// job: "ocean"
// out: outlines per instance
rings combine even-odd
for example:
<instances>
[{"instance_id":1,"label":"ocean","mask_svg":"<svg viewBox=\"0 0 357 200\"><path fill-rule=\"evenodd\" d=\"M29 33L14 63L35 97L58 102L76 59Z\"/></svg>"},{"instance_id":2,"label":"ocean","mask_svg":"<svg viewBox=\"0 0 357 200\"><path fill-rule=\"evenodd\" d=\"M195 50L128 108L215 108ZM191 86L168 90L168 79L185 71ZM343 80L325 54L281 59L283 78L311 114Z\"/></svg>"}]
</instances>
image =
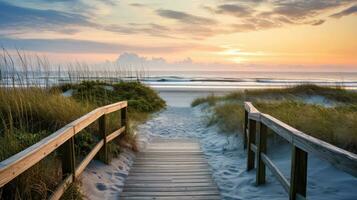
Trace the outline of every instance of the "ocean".
<instances>
[{"instance_id":1,"label":"ocean","mask_svg":"<svg viewBox=\"0 0 357 200\"><path fill-rule=\"evenodd\" d=\"M233 71L151 71L148 76L142 80L144 83L154 88L161 90L223 90L246 89L271 88L281 88L304 84L313 84L323 86L344 87L342 88L357 90L357 72L255 72Z\"/></svg>"},{"instance_id":2,"label":"ocean","mask_svg":"<svg viewBox=\"0 0 357 200\"><path fill-rule=\"evenodd\" d=\"M32 72L0 73L0 85L5 86L25 86L29 85L44 86L49 86L58 84L71 83L87 80L103 80L112 82L137 80L158 90L176 91L183 90L196 91L194 90L213 91L228 91L238 89L281 88L304 84L313 84L322 86L341 87L348 89L357 90L357 72L258 72L236 71L138 71L60 71L38 71Z\"/></svg>"}]
</instances>

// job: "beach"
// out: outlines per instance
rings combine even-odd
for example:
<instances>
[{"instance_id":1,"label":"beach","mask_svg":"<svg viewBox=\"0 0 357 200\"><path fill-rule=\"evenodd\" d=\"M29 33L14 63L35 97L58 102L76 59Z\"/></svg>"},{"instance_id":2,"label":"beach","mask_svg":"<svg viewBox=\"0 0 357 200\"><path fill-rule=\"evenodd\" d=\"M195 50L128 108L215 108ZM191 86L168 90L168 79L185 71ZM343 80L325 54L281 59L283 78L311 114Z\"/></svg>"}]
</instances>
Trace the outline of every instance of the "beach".
<instances>
[{"instance_id":1,"label":"beach","mask_svg":"<svg viewBox=\"0 0 357 200\"><path fill-rule=\"evenodd\" d=\"M205 120L206 112L203 105L192 108L190 103L196 98L212 94L223 95L222 91L177 91L158 90L159 94L167 103L167 108L159 113L154 114L152 118L145 123L139 126L137 132L140 138L146 138L145 142L150 143L150 139L155 137L172 138L188 138L197 139L200 143L206 158L212 170L212 175L221 193L222 199L228 200L239 199L287 199L288 195L280 184L268 169L267 172L267 183L259 187L255 185L255 169L247 172L246 167L246 152L243 147L241 134L226 134L221 132L217 126L213 126L207 127ZM353 187L357 184L357 179L352 176L337 169L327 162L318 158L313 155L309 155L308 162L308 181L307 196L311 199L356 199L356 194ZM276 139L268 141L269 145L268 154L289 181L290 171L291 146L285 141ZM84 188L91 188L84 191L87 195L92 196L99 194L104 198L106 193L119 196L123 187L113 187L109 178L103 178L103 180L95 183L91 182L84 182ZM97 187L93 187L93 184L101 185L106 185L107 190L102 190Z\"/></svg>"}]
</instances>

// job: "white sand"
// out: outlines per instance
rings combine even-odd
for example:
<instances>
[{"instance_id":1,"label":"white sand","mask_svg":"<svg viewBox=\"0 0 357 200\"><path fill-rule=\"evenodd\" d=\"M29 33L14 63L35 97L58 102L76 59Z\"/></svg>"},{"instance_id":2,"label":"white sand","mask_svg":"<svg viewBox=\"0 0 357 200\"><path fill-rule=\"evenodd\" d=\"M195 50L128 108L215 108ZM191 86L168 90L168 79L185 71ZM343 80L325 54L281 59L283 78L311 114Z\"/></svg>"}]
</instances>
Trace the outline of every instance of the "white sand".
<instances>
[{"instance_id":1,"label":"white sand","mask_svg":"<svg viewBox=\"0 0 357 200\"><path fill-rule=\"evenodd\" d=\"M114 199L118 199L121 191L122 191L125 179L128 175L130 167L132 164L135 157L135 154L131 151L125 148L118 158L113 159L109 166L99 161L91 161L91 162L82 174L80 178L82 183L81 189L85 195L85 199L95 200Z\"/></svg>"},{"instance_id":2,"label":"white sand","mask_svg":"<svg viewBox=\"0 0 357 200\"><path fill-rule=\"evenodd\" d=\"M143 139L139 144L143 145L149 137L157 136L171 138L194 138L198 139L212 169L213 177L219 188L223 199L287 199L288 196L274 176L267 170L267 184L259 187L255 186L255 170L248 172L246 170L246 153L243 149L242 144L242 139L238 134L234 135L229 135L220 133L217 127L207 127L203 119L204 114L200 108L190 108L190 103L194 98L208 94L207 92L193 93L178 92L160 92L161 96L167 101L168 107L165 111L155 114L153 118L146 123L139 126L138 132ZM357 179L347 174L336 169L329 164L314 157L309 154L308 167L308 199L357 199L357 190L354 189L357 184ZM108 199L117 198L121 191L122 185L127 173L127 169L131 164L130 158L128 163L119 162L122 158L133 157L132 152L127 152L126 156L121 156L118 161L114 160L111 164L107 166L97 161L92 162L83 175L83 190L90 199ZM290 145L279 141L268 141L275 144L268 146L268 153L288 179L290 170ZM125 166L125 169L119 169L119 166Z\"/></svg>"}]
</instances>

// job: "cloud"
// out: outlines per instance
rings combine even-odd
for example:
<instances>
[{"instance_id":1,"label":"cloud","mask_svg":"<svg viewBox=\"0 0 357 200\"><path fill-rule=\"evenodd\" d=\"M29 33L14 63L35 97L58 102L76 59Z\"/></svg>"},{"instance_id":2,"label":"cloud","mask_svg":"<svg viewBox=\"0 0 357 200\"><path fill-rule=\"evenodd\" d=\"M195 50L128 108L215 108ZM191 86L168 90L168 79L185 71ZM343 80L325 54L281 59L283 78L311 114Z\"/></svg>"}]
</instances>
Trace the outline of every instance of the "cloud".
<instances>
[{"instance_id":1,"label":"cloud","mask_svg":"<svg viewBox=\"0 0 357 200\"><path fill-rule=\"evenodd\" d=\"M44 10L28 8L21 7L2 2L0 2L0 29L15 29L19 28L24 29L33 29L42 30L57 31L66 33L71 33L76 32L73 28L69 29L68 27L79 26L93 26L94 24L88 20L88 18L82 15L59 11L53 10Z\"/></svg>"},{"instance_id":2,"label":"cloud","mask_svg":"<svg viewBox=\"0 0 357 200\"><path fill-rule=\"evenodd\" d=\"M314 0L312 1L301 0L291 1L284 0L286 1L279 1L273 5L276 7L273 9L272 14L276 14L285 16L294 19L302 19L318 15L319 14L324 11L343 5L346 5L344 4L352 1L350 1L342 0L338 1Z\"/></svg>"},{"instance_id":3,"label":"cloud","mask_svg":"<svg viewBox=\"0 0 357 200\"><path fill-rule=\"evenodd\" d=\"M317 26L323 24L326 20L322 15L327 12L338 8L347 6L356 0L327 1L323 0L305 1L307 0L257 0L253 1L239 0L223 0L224 3L216 5L216 7L204 6L202 7L212 13L231 16L237 18L237 22L231 26L233 32L241 32L262 30L281 27L288 25L308 25ZM333 15L331 17L339 18L343 16L355 13L357 11L357 7L354 6ZM265 4L264 9L259 8L258 4Z\"/></svg>"},{"instance_id":4,"label":"cloud","mask_svg":"<svg viewBox=\"0 0 357 200\"><path fill-rule=\"evenodd\" d=\"M124 25L108 24L102 24L94 22L90 17L79 14L75 14L61 11L46 9L46 10L23 7L18 6L3 2L0 2L0 33L20 33L32 30L37 32L42 31L48 31L66 34L73 34L79 32L81 27L87 27L122 34L145 34L158 37L170 37L168 33L168 28L164 26L155 23L141 24L128 24ZM53 0L53 2L73 2L79 0Z\"/></svg>"},{"instance_id":5,"label":"cloud","mask_svg":"<svg viewBox=\"0 0 357 200\"><path fill-rule=\"evenodd\" d=\"M135 7L146 7L146 5L141 3L131 3L128 5Z\"/></svg>"},{"instance_id":6,"label":"cloud","mask_svg":"<svg viewBox=\"0 0 357 200\"><path fill-rule=\"evenodd\" d=\"M171 29L165 26L154 23L128 23L130 24L122 25L108 25L100 27L101 29L112 32L127 34L144 34L157 37L161 37L174 38L170 33Z\"/></svg>"},{"instance_id":7,"label":"cloud","mask_svg":"<svg viewBox=\"0 0 357 200\"><path fill-rule=\"evenodd\" d=\"M190 43L181 45L176 44L168 45L152 45L148 46L140 45L131 45L115 43L110 43L91 41L86 40L64 39L25 39L17 38L1 37L0 35L0 45L8 49L14 49L18 48L23 50L32 51L44 52L63 53L115 53L127 51L133 51L143 53L149 53L153 54L160 53L176 53L180 52L185 51L192 48L198 49L202 51L215 51L218 49L214 47Z\"/></svg>"},{"instance_id":8,"label":"cloud","mask_svg":"<svg viewBox=\"0 0 357 200\"><path fill-rule=\"evenodd\" d=\"M205 6L202 7L212 13L223 15L229 15L237 19L237 23L232 24L220 33L227 33L242 32L263 30L281 27L285 25L296 25L303 24L320 25L324 23L325 21L321 19L317 20L301 20L295 19L291 17L276 13L277 7L281 6L283 2L288 2L284 0L277 1L257 0L253 1L243 0L225 0L226 4L219 4L215 7ZM256 9L257 5L261 3L268 3L271 5L263 10ZM267 10L268 7L271 10Z\"/></svg>"},{"instance_id":9,"label":"cloud","mask_svg":"<svg viewBox=\"0 0 357 200\"><path fill-rule=\"evenodd\" d=\"M20 0L0 0L0 34L18 36L25 34L29 35L38 33L42 31L49 31L61 34L74 34L89 28L93 30L97 30L106 31L118 34L135 35L147 35L153 37L162 37L174 39L204 39L216 35L250 31L255 31L283 27L289 25L310 25L317 26L322 24L328 19L323 14L343 8L348 8L330 16L333 18L339 18L343 16L352 14L356 12L356 6L351 7L351 3L356 2L356 0L342 0L336 1L316 0L312 1L300 0L220 0L214 3L208 2L200 6L209 12L209 15L195 15L185 10L179 11L172 9L157 9L164 4L135 3L136 2L128 3L117 0L31 0L24 1ZM101 21L101 14L106 15L105 19L110 17L111 10L114 5L119 7L124 4L134 7L143 7L156 15L179 22L180 23L170 24L163 20L150 21L150 19L156 19L151 16L144 20L136 21L129 17L127 21L116 22L111 24L107 21ZM235 23L233 23L225 17L220 16L223 15L231 16ZM97 12L95 8L102 9L102 12ZM144 15L148 15L146 11Z\"/></svg>"},{"instance_id":10,"label":"cloud","mask_svg":"<svg viewBox=\"0 0 357 200\"><path fill-rule=\"evenodd\" d=\"M321 19L320 20L312 21L314 22L310 23L311 25L316 26L317 26L322 24L326 21Z\"/></svg>"},{"instance_id":11,"label":"cloud","mask_svg":"<svg viewBox=\"0 0 357 200\"><path fill-rule=\"evenodd\" d=\"M167 65L168 63L164 58L160 57L154 57L150 59L145 57L140 56L137 54L135 53L125 52L121 54L120 55L116 61L118 63L125 66L139 66L146 65L144 66L151 65Z\"/></svg>"},{"instance_id":12,"label":"cloud","mask_svg":"<svg viewBox=\"0 0 357 200\"><path fill-rule=\"evenodd\" d=\"M98 0L96 1L101 2L108 5L113 6L117 5L118 1L116 0Z\"/></svg>"},{"instance_id":13,"label":"cloud","mask_svg":"<svg viewBox=\"0 0 357 200\"><path fill-rule=\"evenodd\" d=\"M353 14L356 14L357 12L357 5L355 5L353 6L348 8L332 15L330 15L330 17L335 18L341 18L341 17Z\"/></svg>"},{"instance_id":14,"label":"cloud","mask_svg":"<svg viewBox=\"0 0 357 200\"><path fill-rule=\"evenodd\" d=\"M169 10L160 9L155 12L160 16L165 18L174 19L180 22L187 24L193 24L210 25L218 23L215 20L208 18L196 16L194 15L188 14L184 12Z\"/></svg>"},{"instance_id":15,"label":"cloud","mask_svg":"<svg viewBox=\"0 0 357 200\"><path fill-rule=\"evenodd\" d=\"M155 37L177 38L174 33L181 33L181 37L190 37L195 35L199 32L203 33L202 36L205 35L208 28L199 27L195 27L193 31L186 31L189 29L184 29L178 26L172 28L156 23L139 23L117 24L103 24L96 22L88 16L55 10L46 9L44 10L18 6L7 3L0 2L0 34L20 34L33 31L36 32L45 31L49 31L64 34L72 34L80 32L82 27L93 28L93 29L128 35L133 34L143 34ZM181 22L194 23L213 23L213 21L208 19L197 17L192 15L184 14L181 12L172 15L173 12L161 10L163 15L167 14L173 17L177 17ZM77 0L54 0L58 2L66 1L73 2ZM211 29L208 33L212 33Z\"/></svg>"},{"instance_id":16,"label":"cloud","mask_svg":"<svg viewBox=\"0 0 357 200\"><path fill-rule=\"evenodd\" d=\"M219 5L217 9L213 12L220 14L228 14L233 15L237 17L244 17L251 16L254 12L254 10L250 8L236 4L222 4L224 5Z\"/></svg>"},{"instance_id":17,"label":"cloud","mask_svg":"<svg viewBox=\"0 0 357 200\"><path fill-rule=\"evenodd\" d=\"M121 66L136 68L138 69L145 68L152 70L178 69L191 69L196 68L201 65L200 63L196 63L190 58L189 57L184 59L172 62L167 61L165 58L161 57L154 57L148 58L140 55L136 53L127 52L123 52L125 53L120 54L115 63L120 65Z\"/></svg>"}]
</instances>

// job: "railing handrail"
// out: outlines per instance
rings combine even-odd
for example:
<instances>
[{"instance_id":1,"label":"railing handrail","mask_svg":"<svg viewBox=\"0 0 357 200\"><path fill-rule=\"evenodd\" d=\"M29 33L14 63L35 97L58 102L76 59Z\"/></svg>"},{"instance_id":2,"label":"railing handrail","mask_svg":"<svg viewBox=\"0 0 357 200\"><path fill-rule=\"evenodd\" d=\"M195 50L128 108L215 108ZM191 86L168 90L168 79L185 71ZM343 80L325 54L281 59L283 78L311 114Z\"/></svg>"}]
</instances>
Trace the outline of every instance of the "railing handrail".
<instances>
[{"instance_id":1,"label":"railing handrail","mask_svg":"<svg viewBox=\"0 0 357 200\"><path fill-rule=\"evenodd\" d=\"M278 179L284 187L290 194L290 199L296 199L295 195L291 193L291 185L287 182L286 178L282 177L281 172L276 167L266 154L266 128L270 129L293 145L294 151L298 151L299 155L304 158L300 161L305 163L302 171L307 170L306 166L307 164L307 154L310 153L329 162L337 168L350 174L355 177L357 177L357 155L353 153L340 148L304 133L281 121L267 114L262 113L255 108L251 102L244 102L245 113L244 136L245 147L248 147L248 170L254 167L254 159L252 159L252 153L254 152L258 161L257 166L262 162L260 168L264 167L263 174L258 176L258 169L257 172L257 183L258 185L265 182L265 165L270 168L273 173ZM256 123L259 123L260 127L263 130L256 131ZM262 147L261 138L265 140ZM259 176L263 176L263 178L258 179ZM304 183L306 188L306 179ZM263 148L264 152L260 150ZM300 195L301 194L296 193L296 195Z\"/></svg>"},{"instance_id":2,"label":"railing handrail","mask_svg":"<svg viewBox=\"0 0 357 200\"><path fill-rule=\"evenodd\" d=\"M76 171L80 173L100 149L108 142L121 134L126 128L126 117L127 100L119 102L97 108L70 123L43 139L20 152L0 162L0 188L31 167L36 164L52 152L57 149L66 142L67 142L82 130L95 121L108 114L125 108L125 113L121 120L121 127L117 130L110 134L105 133L105 137L97 143L92 152L87 155L91 158L87 160L84 159L85 162L81 163ZM73 174L71 178L78 176L80 174ZM71 179L67 177L66 180Z\"/></svg>"}]
</instances>

